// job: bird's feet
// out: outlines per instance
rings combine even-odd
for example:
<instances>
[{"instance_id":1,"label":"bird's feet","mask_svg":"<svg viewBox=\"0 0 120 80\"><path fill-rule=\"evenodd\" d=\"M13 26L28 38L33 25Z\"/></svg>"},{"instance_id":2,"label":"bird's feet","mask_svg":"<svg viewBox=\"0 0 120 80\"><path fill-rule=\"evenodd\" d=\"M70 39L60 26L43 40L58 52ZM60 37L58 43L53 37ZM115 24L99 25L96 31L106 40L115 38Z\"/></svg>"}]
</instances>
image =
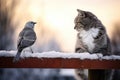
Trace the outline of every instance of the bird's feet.
<instances>
[{"instance_id":1,"label":"bird's feet","mask_svg":"<svg viewBox=\"0 0 120 80\"><path fill-rule=\"evenodd\" d=\"M14 57L13 62L14 63L18 62L20 58L18 58Z\"/></svg>"}]
</instances>

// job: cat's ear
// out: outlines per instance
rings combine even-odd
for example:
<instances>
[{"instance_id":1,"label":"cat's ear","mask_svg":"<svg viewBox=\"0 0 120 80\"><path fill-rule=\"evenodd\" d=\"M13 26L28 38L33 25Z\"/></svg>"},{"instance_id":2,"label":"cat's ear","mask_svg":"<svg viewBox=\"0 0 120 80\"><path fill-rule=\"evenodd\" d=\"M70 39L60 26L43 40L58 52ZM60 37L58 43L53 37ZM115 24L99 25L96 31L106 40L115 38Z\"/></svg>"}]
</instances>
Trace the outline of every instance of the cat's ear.
<instances>
[{"instance_id":1,"label":"cat's ear","mask_svg":"<svg viewBox=\"0 0 120 80\"><path fill-rule=\"evenodd\" d=\"M85 17L84 11L83 11L79 9L77 9L78 15L78 16Z\"/></svg>"},{"instance_id":2,"label":"cat's ear","mask_svg":"<svg viewBox=\"0 0 120 80\"><path fill-rule=\"evenodd\" d=\"M79 9L77 9L78 15L81 16L82 15L82 11Z\"/></svg>"}]
</instances>

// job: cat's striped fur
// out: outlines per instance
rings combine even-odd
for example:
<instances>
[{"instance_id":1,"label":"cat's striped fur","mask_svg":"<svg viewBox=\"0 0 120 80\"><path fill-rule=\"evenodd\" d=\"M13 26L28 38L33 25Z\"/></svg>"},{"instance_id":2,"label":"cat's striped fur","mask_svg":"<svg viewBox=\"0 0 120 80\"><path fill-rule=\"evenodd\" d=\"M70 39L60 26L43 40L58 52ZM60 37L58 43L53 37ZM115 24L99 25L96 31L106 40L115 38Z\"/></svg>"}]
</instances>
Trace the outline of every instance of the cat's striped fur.
<instances>
[{"instance_id":1,"label":"cat's striped fur","mask_svg":"<svg viewBox=\"0 0 120 80\"><path fill-rule=\"evenodd\" d=\"M74 29L78 32L77 36L77 40L75 48L75 52L78 53L88 52L92 54L93 53L102 53L104 55L110 55L112 54L111 49L110 41L107 35L105 28L101 22L93 13L87 11L83 11L78 9L77 8L78 14L75 19L74 21L75 25ZM75 70L77 75L77 80L88 80L87 76L88 75L84 74L84 70L82 69L77 69ZM107 75L111 75L109 72ZM107 77L105 80L109 80ZM106 72L107 74L107 71Z\"/></svg>"}]
</instances>

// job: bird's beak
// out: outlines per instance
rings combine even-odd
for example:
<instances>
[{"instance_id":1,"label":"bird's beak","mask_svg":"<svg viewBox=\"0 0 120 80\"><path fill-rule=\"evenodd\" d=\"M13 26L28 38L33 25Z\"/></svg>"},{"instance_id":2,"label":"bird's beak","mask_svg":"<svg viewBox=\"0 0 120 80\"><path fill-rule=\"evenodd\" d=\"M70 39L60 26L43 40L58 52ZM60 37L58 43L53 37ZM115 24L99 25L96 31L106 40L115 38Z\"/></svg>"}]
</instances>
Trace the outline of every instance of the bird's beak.
<instances>
[{"instance_id":1,"label":"bird's beak","mask_svg":"<svg viewBox=\"0 0 120 80\"><path fill-rule=\"evenodd\" d=\"M33 24L36 24L36 22L33 22Z\"/></svg>"}]
</instances>

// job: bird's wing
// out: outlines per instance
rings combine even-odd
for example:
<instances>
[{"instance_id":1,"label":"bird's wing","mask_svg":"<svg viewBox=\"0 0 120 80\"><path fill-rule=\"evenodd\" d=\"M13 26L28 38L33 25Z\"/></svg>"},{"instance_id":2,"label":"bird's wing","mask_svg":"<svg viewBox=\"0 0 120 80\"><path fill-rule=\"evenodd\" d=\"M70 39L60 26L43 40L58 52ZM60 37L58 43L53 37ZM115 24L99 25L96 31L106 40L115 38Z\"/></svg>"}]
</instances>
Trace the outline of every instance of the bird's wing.
<instances>
[{"instance_id":1,"label":"bird's wing","mask_svg":"<svg viewBox=\"0 0 120 80\"><path fill-rule=\"evenodd\" d=\"M17 42L17 47L19 48L22 43L25 32L26 31L21 31L23 32L20 32Z\"/></svg>"},{"instance_id":2,"label":"bird's wing","mask_svg":"<svg viewBox=\"0 0 120 80\"><path fill-rule=\"evenodd\" d=\"M18 49L19 47L23 48L31 45L35 42L36 38L36 35L33 29L27 28L26 28L21 31L23 32L20 32L18 40Z\"/></svg>"}]
</instances>

